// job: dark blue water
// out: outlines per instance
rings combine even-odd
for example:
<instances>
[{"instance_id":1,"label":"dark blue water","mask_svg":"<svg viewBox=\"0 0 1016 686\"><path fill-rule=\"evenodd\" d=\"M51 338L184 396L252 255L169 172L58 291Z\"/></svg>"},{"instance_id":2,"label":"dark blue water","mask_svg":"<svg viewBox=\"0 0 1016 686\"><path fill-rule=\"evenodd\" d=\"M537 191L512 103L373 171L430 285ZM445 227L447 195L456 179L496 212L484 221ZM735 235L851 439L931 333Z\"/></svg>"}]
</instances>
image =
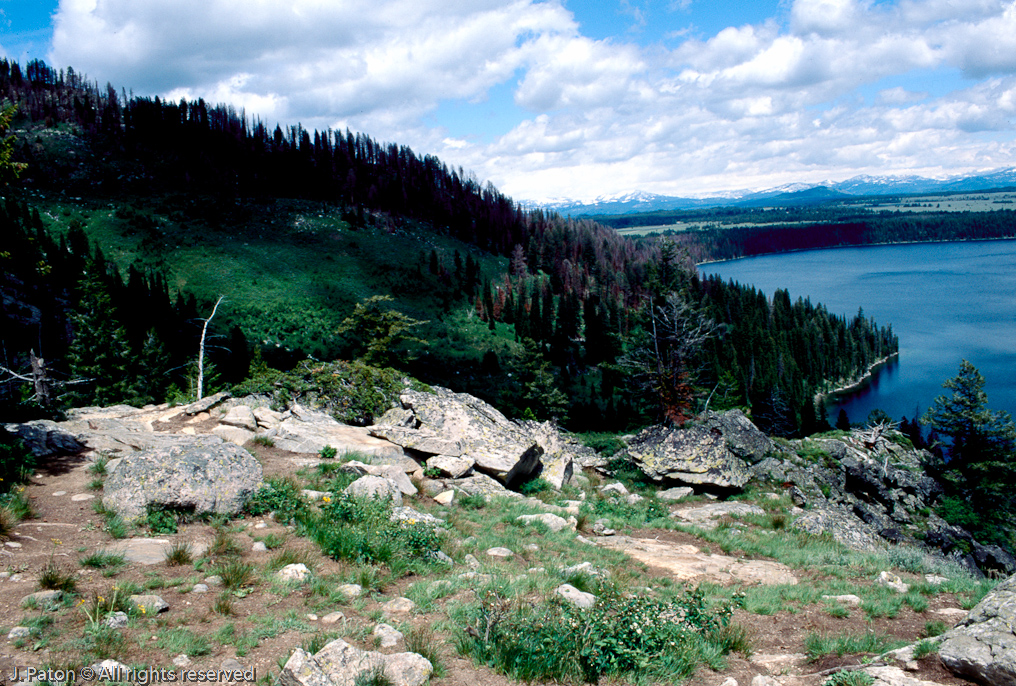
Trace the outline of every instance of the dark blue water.
<instances>
[{"instance_id":1,"label":"dark blue water","mask_svg":"<svg viewBox=\"0 0 1016 686\"><path fill-rule=\"evenodd\" d=\"M851 317L861 308L881 326L890 324L900 340L899 360L886 366L861 390L835 399L828 408L832 421L842 406L852 421L861 423L872 409L881 408L897 419L924 413L935 397L946 392L940 385L957 373L962 358L971 361L986 378L989 407L1016 413L1016 241L986 241L982 242L919 244L833 249L749 258L700 266L700 271L755 286L771 297L776 288L787 288L793 301L800 296L825 304L830 312Z\"/></svg>"}]
</instances>

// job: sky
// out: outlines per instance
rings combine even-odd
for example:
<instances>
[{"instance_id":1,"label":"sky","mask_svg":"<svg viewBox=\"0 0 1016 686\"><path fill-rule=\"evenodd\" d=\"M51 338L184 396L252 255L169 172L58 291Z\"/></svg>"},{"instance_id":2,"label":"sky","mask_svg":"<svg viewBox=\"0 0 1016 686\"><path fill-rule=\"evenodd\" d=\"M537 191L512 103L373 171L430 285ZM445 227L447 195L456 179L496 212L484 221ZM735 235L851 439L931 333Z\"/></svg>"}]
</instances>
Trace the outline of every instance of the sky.
<instances>
[{"instance_id":1,"label":"sky","mask_svg":"<svg viewBox=\"0 0 1016 686\"><path fill-rule=\"evenodd\" d=\"M945 176L1016 165L1016 2L996 0L475 0L0 0L0 55L23 62L37 58L136 94L226 102L271 125L301 123L308 129L351 129L460 166L520 201L589 200L637 191L670 195L695 196L871 175Z\"/></svg>"}]
</instances>

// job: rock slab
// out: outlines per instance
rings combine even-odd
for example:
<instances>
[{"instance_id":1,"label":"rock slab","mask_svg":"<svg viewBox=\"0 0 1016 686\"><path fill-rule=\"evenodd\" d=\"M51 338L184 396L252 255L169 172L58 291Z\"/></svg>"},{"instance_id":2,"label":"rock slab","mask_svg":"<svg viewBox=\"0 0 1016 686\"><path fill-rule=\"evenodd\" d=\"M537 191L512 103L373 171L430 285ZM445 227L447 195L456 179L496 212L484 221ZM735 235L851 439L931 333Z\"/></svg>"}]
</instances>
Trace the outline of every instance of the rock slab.
<instances>
[{"instance_id":1,"label":"rock slab","mask_svg":"<svg viewBox=\"0 0 1016 686\"><path fill-rule=\"evenodd\" d=\"M944 664L957 675L993 686L1016 686L1016 581L1016 577L1010 577L985 596L959 625L944 634L939 649L939 654Z\"/></svg>"},{"instance_id":2,"label":"rock slab","mask_svg":"<svg viewBox=\"0 0 1016 686\"><path fill-rule=\"evenodd\" d=\"M360 650L340 639L336 639L325 646L321 651L312 655L298 647L284 666L280 679L282 686L354 686L360 674L381 671L394 686L423 686L428 680L434 669L429 661L415 653L401 653L386 655L377 652Z\"/></svg>"}]
</instances>

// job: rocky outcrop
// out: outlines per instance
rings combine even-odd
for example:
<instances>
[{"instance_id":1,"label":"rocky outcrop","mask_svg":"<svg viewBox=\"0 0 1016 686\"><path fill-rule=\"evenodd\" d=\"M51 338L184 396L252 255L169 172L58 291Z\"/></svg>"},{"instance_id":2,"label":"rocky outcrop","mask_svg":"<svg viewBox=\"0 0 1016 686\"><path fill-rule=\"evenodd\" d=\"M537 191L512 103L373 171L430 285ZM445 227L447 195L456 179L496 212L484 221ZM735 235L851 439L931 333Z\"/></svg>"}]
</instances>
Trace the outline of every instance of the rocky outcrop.
<instances>
[{"instance_id":1,"label":"rocky outcrop","mask_svg":"<svg viewBox=\"0 0 1016 686\"><path fill-rule=\"evenodd\" d=\"M722 414L708 413L700 424L684 429L655 426L645 429L630 440L627 447L618 457L626 457L654 481L669 483L673 482L741 489L751 477L746 461L760 461L769 450L776 450L770 439L756 429L740 411L733 410Z\"/></svg>"},{"instance_id":2,"label":"rocky outcrop","mask_svg":"<svg viewBox=\"0 0 1016 686\"><path fill-rule=\"evenodd\" d=\"M543 467L541 460L544 450L530 433L488 404L470 395L457 393L435 386L432 392L406 391L400 396L401 407L388 411L369 431L371 435L395 443L425 459L435 456L472 460L472 469L488 475L505 485L515 485L535 476Z\"/></svg>"},{"instance_id":3,"label":"rocky outcrop","mask_svg":"<svg viewBox=\"0 0 1016 686\"><path fill-rule=\"evenodd\" d=\"M340 639L336 639L312 655L298 647L286 663L280 676L280 683L284 686L354 686L361 674L382 673L389 683L398 686L421 686L426 683L434 669L429 661L415 653L382 654L377 652L360 650Z\"/></svg>"},{"instance_id":4,"label":"rocky outcrop","mask_svg":"<svg viewBox=\"0 0 1016 686\"><path fill-rule=\"evenodd\" d=\"M1016 600L1016 577L1010 577L982 599L959 625L944 634L939 649L939 654L944 664L957 675L993 686L1016 686Z\"/></svg>"},{"instance_id":5,"label":"rocky outcrop","mask_svg":"<svg viewBox=\"0 0 1016 686\"><path fill-rule=\"evenodd\" d=\"M234 515L241 511L246 501L263 483L261 465L249 452L232 444L221 442L217 445L183 446L130 453L120 460L105 482L103 505L126 519L135 519L145 515L150 506L180 511Z\"/></svg>"},{"instance_id":6,"label":"rocky outcrop","mask_svg":"<svg viewBox=\"0 0 1016 686\"><path fill-rule=\"evenodd\" d=\"M5 426L6 430L21 440L29 451L37 457L46 457L55 455L80 453L86 447L72 434L67 432L65 428L50 420L36 420L22 424L9 424Z\"/></svg>"},{"instance_id":7,"label":"rocky outcrop","mask_svg":"<svg viewBox=\"0 0 1016 686\"><path fill-rule=\"evenodd\" d=\"M278 448L297 453L317 454L327 446L335 448L338 455L353 452L369 457L371 461L377 464L401 464L404 459L404 453L400 447L386 440L380 440L369 434L365 429L342 424L324 412L295 405L290 410L290 416L282 421L276 429L266 434Z\"/></svg>"}]
</instances>

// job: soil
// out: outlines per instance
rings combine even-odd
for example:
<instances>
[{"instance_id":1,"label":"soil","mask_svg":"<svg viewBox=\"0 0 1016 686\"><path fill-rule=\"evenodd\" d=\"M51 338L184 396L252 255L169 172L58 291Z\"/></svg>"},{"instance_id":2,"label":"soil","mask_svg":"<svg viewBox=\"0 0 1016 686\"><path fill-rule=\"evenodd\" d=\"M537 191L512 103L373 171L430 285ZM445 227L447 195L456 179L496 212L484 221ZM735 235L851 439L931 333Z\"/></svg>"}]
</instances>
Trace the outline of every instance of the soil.
<instances>
[{"instance_id":1,"label":"soil","mask_svg":"<svg viewBox=\"0 0 1016 686\"><path fill-rule=\"evenodd\" d=\"M11 628L41 615L39 610L23 609L23 598L39 589L38 577L49 564L73 576L79 598L110 594L114 585L132 582L167 600L169 612L131 622L122 632L125 642L116 659L125 664L175 669L173 660L180 654L159 637L167 630L181 627L211 639L231 624L237 637L258 628L263 617L289 618L304 625L264 639L245 653L219 640L208 640L208 654L191 656L188 669L219 669L225 659L235 658L246 668L253 667L259 680L274 679L286 657L317 632L338 631L359 648L374 649L370 632L381 614L380 604L398 596L413 580L404 579L356 602L330 605L306 587L281 595L262 582L243 597L230 596L232 610L227 616L215 610L223 589L212 588L206 593L185 592L208 575L219 561L213 559L200 573L191 566L170 566L164 561L148 565L132 563L108 578L101 570L82 567L78 560L94 551L108 549L116 543L103 528L103 518L92 509L102 490L91 490L90 458L86 455L51 460L27 483L26 490L36 517L19 523L0 547L0 566L15 576L0 580L0 642L0 685L7 683L15 668L85 665L81 641L89 622L83 609L67 603L55 612L42 642L35 637L20 642L4 638ZM819 686L829 677L822 671L859 663L862 656L829 657L810 663L804 657L804 640L809 633L882 632L913 642L919 639L935 608L959 606L955 597L940 595L931 599L928 613L915 613L906 607L896 618L867 620L859 610L842 619L829 616L821 605L810 605L766 617L737 610L734 619L748 630L755 644L752 656L731 655L721 673L702 668L688 683L692 686L717 686L730 676L745 686L758 674L771 675L786 686ZM322 556L313 543L291 534L285 527L267 518L246 518L229 522L228 531L243 552L242 559L263 569L280 551L252 552L254 541L271 533L287 537L285 548L306 561L317 577L352 578L352 568ZM446 615L439 611L396 618L419 628L435 628L434 640L446 674L431 681L438 686L504 686L513 682L456 654ZM294 475L308 459L275 448L248 445L262 462L266 476ZM947 685L968 684L947 672L935 655L922 659L910 676ZM157 538L197 545L211 543L217 532L209 523L184 524L177 533ZM631 537L651 538L683 545L702 545L702 541L687 533L662 530L625 531ZM344 612L345 621L325 627L320 618L333 611ZM664 577L668 570L649 566L648 574ZM804 581L810 572L795 571ZM400 652L402 647L381 652Z\"/></svg>"}]
</instances>

